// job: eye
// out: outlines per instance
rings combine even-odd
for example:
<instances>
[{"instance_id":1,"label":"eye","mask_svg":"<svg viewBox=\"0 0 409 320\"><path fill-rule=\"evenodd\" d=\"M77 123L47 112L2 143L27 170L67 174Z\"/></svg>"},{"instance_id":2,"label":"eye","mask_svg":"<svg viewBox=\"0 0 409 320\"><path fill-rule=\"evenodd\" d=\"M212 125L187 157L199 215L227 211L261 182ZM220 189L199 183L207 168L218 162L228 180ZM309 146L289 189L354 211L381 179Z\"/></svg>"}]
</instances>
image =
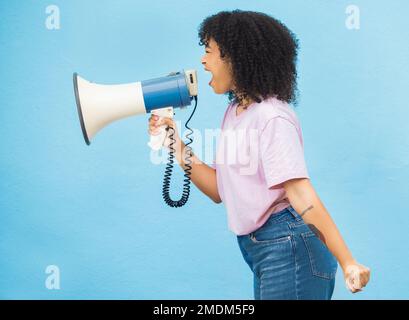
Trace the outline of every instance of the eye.
<instances>
[{"instance_id":1,"label":"eye","mask_svg":"<svg viewBox=\"0 0 409 320\"><path fill-rule=\"evenodd\" d=\"M205 52L207 53L211 53L210 52L206 50Z\"/></svg>"}]
</instances>

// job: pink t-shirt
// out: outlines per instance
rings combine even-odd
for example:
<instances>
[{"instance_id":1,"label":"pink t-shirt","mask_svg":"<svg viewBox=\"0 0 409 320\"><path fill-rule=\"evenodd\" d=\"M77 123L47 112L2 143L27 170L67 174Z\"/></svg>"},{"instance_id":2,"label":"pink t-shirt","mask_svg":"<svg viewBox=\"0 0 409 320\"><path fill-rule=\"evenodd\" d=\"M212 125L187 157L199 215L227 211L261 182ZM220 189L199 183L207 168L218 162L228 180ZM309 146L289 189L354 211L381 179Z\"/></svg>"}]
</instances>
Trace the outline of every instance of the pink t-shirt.
<instances>
[{"instance_id":1,"label":"pink t-shirt","mask_svg":"<svg viewBox=\"0 0 409 320\"><path fill-rule=\"evenodd\" d=\"M248 109L236 116L236 104L230 103L224 115L221 127L221 132L218 138L215 160L211 166L216 170L218 192L227 210L228 226L231 231L238 235L248 234L262 226L271 215L284 209L290 205L283 186L283 182L296 178L309 178L305 161L301 128L297 117L290 105L275 98L268 98L259 103L253 103Z\"/></svg>"}]
</instances>

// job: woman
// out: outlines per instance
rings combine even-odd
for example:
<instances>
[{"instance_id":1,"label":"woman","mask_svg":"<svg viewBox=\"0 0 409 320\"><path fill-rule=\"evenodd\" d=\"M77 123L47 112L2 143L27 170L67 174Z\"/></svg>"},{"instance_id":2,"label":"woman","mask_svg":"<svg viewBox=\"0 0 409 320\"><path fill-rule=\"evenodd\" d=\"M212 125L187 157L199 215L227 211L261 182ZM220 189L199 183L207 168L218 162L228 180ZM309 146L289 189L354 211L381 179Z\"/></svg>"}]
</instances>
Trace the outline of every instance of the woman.
<instances>
[{"instance_id":1,"label":"woman","mask_svg":"<svg viewBox=\"0 0 409 320\"><path fill-rule=\"evenodd\" d=\"M338 261L343 270L345 279L350 290L355 293L368 283L370 270L356 261L347 247L334 223L311 184L304 159L301 129L295 113L289 105L295 102L296 84L296 60L298 45L295 36L282 23L268 15L257 12L235 10L221 12L205 19L199 29L200 45L205 45L206 52L202 59L205 70L211 72L212 78L209 84L216 94L228 94L230 103L225 113L221 127L222 131L213 168L203 163L192 153L191 178L194 184L216 203L224 202L227 210L229 229L235 233L244 259L252 271L254 278L254 299L331 299L333 292ZM156 134L159 126L165 124L175 129L176 157L182 168L186 169L186 155L185 144L181 141L174 121L169 118L160 119L153 115L149 120L149 134ZM248 161L224 163L226 153ZM227 133L242 137L226 143Z\"/></svg>"}]
</instances>

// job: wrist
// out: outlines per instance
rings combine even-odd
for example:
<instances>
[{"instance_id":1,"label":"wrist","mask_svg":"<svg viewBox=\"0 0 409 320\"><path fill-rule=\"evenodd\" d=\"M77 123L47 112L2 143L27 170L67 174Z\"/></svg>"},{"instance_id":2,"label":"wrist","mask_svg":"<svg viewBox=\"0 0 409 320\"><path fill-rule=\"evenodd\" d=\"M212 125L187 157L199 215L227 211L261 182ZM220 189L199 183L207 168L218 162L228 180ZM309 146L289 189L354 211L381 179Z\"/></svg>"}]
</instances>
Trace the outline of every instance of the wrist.
<instances>
[{"instance_id":1,"label":"wrist","mask_svg":"<svg viewBox=\"0 0 409 320\"><path fill-rule=\"evenodd\" d=\"M188 156L188 151L192 148L186 146L182 140L177 140L174 144L173 148L175 149L175 155L179 162L186 164L186 159Z\"/></svg>"},{"instance_id":2,"label":"wrist","mask_svg":"<svg viewBox=\"0 0 409 320\"><path fill-rule=\"evenodd\" d=\"M176 153L180 155L182 154L182 153L185 149L185 145L182 140L178 139L177 139L173 146L173 149L174 147Z\"/></svg>"},{"instance_id":3,"label":"wrist","mask_svg":"<svg viewBox=\"0 0 409 320\"><path fill-rule=\"evenodd\" d=\"M345 261L340 262L340 265L344 272L345 272L346 268L350 265L357 264L357 261L352 257L348 257L350 258L343 260Z\"/></svg>"}]
</instances>

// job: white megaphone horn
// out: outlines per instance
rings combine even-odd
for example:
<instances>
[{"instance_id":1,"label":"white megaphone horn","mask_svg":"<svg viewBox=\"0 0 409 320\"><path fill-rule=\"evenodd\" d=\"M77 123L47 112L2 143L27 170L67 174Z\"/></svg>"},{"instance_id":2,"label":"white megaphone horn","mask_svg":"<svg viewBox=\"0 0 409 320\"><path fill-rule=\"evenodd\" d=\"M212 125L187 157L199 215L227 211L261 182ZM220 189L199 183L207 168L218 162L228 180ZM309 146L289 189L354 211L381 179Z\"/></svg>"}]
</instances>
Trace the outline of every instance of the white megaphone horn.
<instances>
[{"instance_id":1,"label":"white megaphone horn","mask_svg":"<svg viewBox=\"0 0 409 320\"><path fill-rule=\"evenodd\" d=\"M188 70L179 72L173 72L167 76L134 83L111 85L98 84L85 80L76 73L73 74L73 79L76 102L82 131L85 142L89 145L94 136L104 127L117 120L134 115L152 113L160 116L173 117L173 108L182 108L190 105L193 98L197 98L197 74L195 70ZM155 150L159 150L166 135L164 136L151 136L150 146Z\"/></svg>"}]
</instances>

